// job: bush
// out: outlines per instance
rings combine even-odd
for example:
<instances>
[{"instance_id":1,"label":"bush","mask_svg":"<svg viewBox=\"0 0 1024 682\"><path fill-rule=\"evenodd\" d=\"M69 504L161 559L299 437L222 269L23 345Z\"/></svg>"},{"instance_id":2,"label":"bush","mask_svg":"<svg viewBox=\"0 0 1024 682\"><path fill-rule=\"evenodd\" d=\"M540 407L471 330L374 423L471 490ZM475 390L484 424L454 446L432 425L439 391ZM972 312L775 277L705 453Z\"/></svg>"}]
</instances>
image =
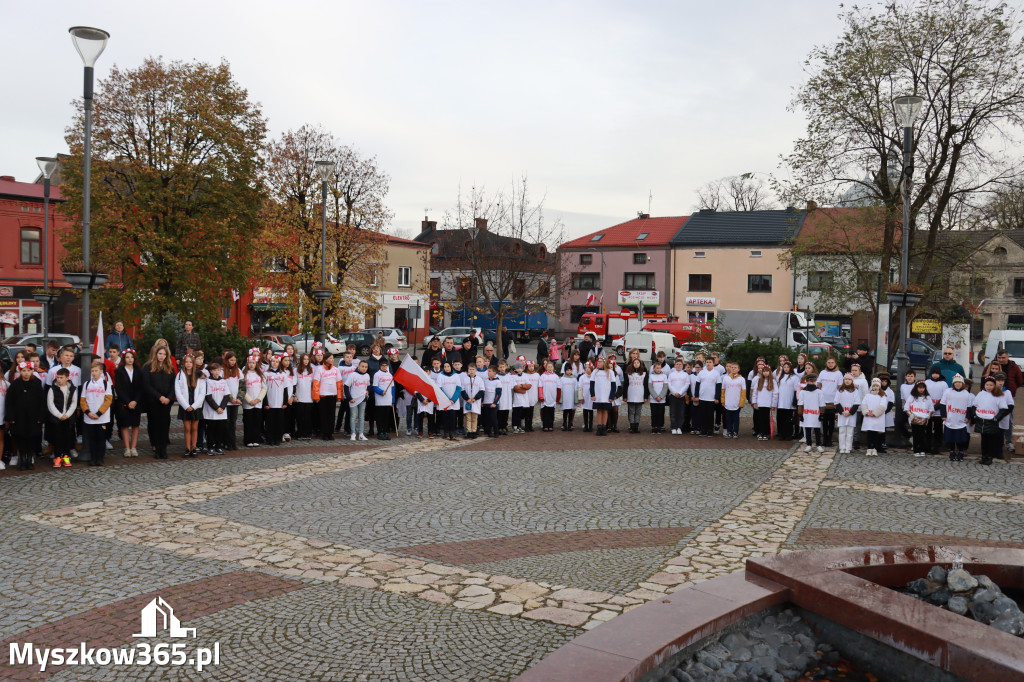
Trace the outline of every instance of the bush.
<instances>
[{"instance_id":1,"label":"bush","mask_svg":"<svg viewBox=\"0 0 1024 682\"><path fill-rule=\"evenodd\" d=\"M225 330L219 323L195 322L194 331L199 334L208 361L226 350L233 350L239 358L244 359L250 347L255 345L266 346L265 342L255 342L244 337L235 326ZM166 339L173 355L179 334L183 332L184 319L175 313L167 313L157 319L146 320L141 327L141 333L135 344L143 361L147 361L152 347L158 338Z\"/></svg>"},{"instance_id":2,"label":"bush","mask_svg":"<svg viewBox=\"0 0 1024 682\"><path fill-rule=\"evenodd\" d=\"M795 361L796 353L785 344L775 339L766 343L748 335L745 341L730 346L725 354L727 362L739 362L741 375L745 376L754 368L757 358L763 356L770 366L775 370L779 355L786 355Z\"/></svg>"}]
</instances>

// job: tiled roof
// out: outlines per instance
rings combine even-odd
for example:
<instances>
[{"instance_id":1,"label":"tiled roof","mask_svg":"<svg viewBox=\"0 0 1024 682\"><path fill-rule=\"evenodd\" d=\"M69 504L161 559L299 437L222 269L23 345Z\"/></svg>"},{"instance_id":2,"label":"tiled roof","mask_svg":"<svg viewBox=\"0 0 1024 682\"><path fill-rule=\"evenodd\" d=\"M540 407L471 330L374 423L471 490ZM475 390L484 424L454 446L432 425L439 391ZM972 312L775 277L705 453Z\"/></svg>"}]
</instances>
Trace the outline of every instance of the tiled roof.
<instances>
[{"instance_id":1,"label":"tiled roof","mask_svg":"<svg viewBox=\"0 0 1024 682\"><path fill-rule=\"evenodd\" d=\"M704 210L693 213L670 241L672 246L715 245L781 244L791 241L800 231L806 212L802 210L786 209L782 210L739 211L719 212L711 210Z\"/></svg>"},{"instance_id":2,"label":"tiled roof","mask_svg":"<svg viewBox=\"0 0 1024 682\"><path fill-rule=\"evenodd\" d=\"M602 248L649 246L667 246L670 240L688 220L688 216L677 216L674 217L638 218L591 233L563 244L561 248Z\"/></svg>"},{"instance_id":3,"label":"tiled roof","mask_svg":"<svg viewBox=\"0 0 1024 682\"><path fill-rule=\"evenodd\" d=\"M0 195L12 197L23 197L28 199L39 200L43 200L43 184L39 184L5 180L0 180ZM63 201L64 198L58 186L51 186L50 193L50 200Z\"/></svg>"},{"instance_id":4,"label":"tiled roof","mask_svg":"<svg viewBox=\"0 0 1024 682\"><path fill-rule=\"evenodd\" d=\"M420 242L389 235L387 235L388 244L394 244L406 246L412 246L420 248L424 248L426 245Z\"/></svg>"},{"instance_id":5,"label":"tiled roof","mask_svg":"<svg viewBox=\"0 0 1024 682\"><path fill-rule=\"evenodd\" d=\"M883 241L885 232L884 207L829 207L815 208L807 213L797 240L803 253L831 254L850 253L878 254ZM894 250L899 250L902 230L901 226L897 226L894 235Z\"/></svg>"}]
</instances>

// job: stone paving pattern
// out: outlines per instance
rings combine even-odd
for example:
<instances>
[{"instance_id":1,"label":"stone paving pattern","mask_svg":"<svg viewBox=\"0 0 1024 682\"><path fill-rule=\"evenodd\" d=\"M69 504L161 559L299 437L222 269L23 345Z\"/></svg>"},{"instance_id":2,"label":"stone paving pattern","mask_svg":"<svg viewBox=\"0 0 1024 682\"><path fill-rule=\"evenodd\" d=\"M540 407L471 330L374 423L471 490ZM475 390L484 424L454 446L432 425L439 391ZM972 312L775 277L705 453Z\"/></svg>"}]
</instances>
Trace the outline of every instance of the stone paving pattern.
<instances>
[{"instance_id":1,"label":"stone paving pattern","mask_svg":"<svg viewBox=\"0 0 1024 682\"><path fill-rule=\"evenodd\" d=\"M665 594L740 569L747 557L809 547L878 542L960 542L966 539L1024 547L1024 467L1016 463L988 466L892 453L878 458L795 451L787 444L646 434L607 436L558 432L459 442L405 438L353 447L347 442L299 444L238 457L158 462L141 457L121 465L11 476L0 480L0 569L12 589L0 591L0 636L7 641L53 642L54 633L75 629L68 643L95 638L120 645L139 627L134 609L152 593L175 599L187 626L199 628L198 645L219 641L227 653L220 668L199 673L172 668L66 669L53 676L70 679L226 679L509 680L569 639ZM0 677L39 678L37 670L0 668ZM218 599L202 596L223 583Z\"/></svg>"}]
</instances>

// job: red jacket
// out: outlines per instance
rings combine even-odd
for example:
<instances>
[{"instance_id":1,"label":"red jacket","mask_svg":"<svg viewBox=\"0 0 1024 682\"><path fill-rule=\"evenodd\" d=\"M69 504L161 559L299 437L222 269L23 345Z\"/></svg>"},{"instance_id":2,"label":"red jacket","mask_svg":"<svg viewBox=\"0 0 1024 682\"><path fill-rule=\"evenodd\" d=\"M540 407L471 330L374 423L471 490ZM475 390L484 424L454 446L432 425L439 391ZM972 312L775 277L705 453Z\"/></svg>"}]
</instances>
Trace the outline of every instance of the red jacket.
<instances>
[{"instance_id":1,"label":"red jacket","mask_svg":"<svg viewBox=\"0 0 1024 682\"><path fill-rule=\"evenodd\" d=\"M1007 364L1002 366L1003 372L1006 376L1005 386L1009 391L1011 395L1015 397L1017 389L1024 385L1024 373L1018 365L1012 360L1008 360Z\"/></svg>"}]
</instances>

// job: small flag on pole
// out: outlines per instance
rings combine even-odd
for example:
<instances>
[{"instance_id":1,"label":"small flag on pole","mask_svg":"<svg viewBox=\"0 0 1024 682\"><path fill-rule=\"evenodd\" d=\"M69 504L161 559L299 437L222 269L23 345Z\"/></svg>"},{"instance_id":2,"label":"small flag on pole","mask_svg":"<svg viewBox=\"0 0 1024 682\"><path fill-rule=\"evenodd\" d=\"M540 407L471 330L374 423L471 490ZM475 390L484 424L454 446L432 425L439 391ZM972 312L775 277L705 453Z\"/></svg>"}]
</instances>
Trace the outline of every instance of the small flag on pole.
<instances>
[{"instance_id":1,"label":"small flag on pole","mask_svg":"<svg viewBox=\"0 0 1024 682\"><path fill-rule=\"evenodd\" d=\"M102 358L104 357L103 338L102 315L102 311L100 311L98 319L98 323L96 335L92 349L93 355Z\"/></svg>"}]
</instances>

